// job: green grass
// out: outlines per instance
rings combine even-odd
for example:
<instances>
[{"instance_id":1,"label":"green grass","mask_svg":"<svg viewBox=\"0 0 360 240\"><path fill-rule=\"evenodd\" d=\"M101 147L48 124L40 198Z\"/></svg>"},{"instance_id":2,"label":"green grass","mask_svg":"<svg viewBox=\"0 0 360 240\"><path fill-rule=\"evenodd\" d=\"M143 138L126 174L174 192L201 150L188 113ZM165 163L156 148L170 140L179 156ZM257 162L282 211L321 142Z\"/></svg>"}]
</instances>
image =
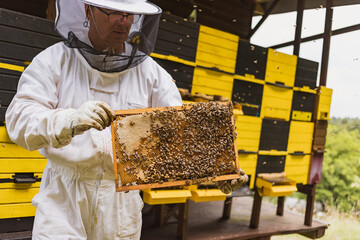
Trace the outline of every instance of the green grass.
<instances>
[{"instance_id":1,"label":"green grass","mask_svg":"<svg viewBox=\"0 0 360 240\"><path fill-rule=\"evenodd\" d=\"M331 210L319 219L330 224L329 228L325 232L325 236L318 239L325 240L360 240L360 220L353 215L342 214L335 210ZM301 240L310 239L297 234L290 234L292 235L274 236L270 240Z\"/></svg>"}]
</instances>

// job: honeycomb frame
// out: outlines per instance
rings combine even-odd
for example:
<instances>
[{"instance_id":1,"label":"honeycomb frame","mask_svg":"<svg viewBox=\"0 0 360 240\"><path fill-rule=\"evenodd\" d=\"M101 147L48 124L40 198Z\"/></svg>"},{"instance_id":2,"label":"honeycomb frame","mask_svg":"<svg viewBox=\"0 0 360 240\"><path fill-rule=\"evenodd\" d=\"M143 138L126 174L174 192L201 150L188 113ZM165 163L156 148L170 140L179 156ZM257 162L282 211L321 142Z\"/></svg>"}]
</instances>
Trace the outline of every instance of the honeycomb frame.
<instances>
[{"instance_id":1,"label":"honeycomb frame","mask_svg":"<svg viewBox=\"0 0 360 240\"><path fill-rule=\"evenodd\" d=\"M240 178L239 172L240 170L238 159L236 140L236 136L232 104L228 103L210 102L212 103L204 103L184 104L184 106L152 108L121 110L115 111L116 118L111 125L113 149L113 157L116 191L123 191L170 187L175 186L185 186L207 182L212 182L236 179ZM221 137L212 139L218 149L212 150L213 145L205 146L203 145L213 137L208 135L202 136L204 143L199 142L199 138L195 138L197 146L207 149L211 155L211 150L215 151L214 156L219 156L215 160L203 157L200 153L191 151L199 150L191 147L191 143L193 135L199 135L203 129L220 134L215 136ZM170 146L171 152L161 153L162 148L167 149L168 142L158 140L165 134L168 139L169 130L172 134L173 130L177 135L169 138L178 143L177 145ZM172 156L174 155L188 152L186 160L181 160L183 163L182 171L177 171L180 169L164 169L177 161L185 158ZM194 124L190 119L196 120L201 116L205 125L211 120L221 126L213 130L204 126L204 124ZM149 124L150 117L151 137L146 138L141 135L148 131L145 124ZM126 143L119 141L121 134L133 136L128 138ZM153 144L149 150L149 141L145 142L146 139L156 143L157 148ZM227 121L221 118L220 114L227 114ZM225 150L219 150L219 146L226 146ZM148 155L144 157L143 152L145 148ZM134 147L132 144L127 145L130 142L138 144ZM136 131L140 131L140 136L136 136ZM190 128L190 134L183 134L189 130ZM188 118L192 114L196 117ZM184 166L191 169L184 170ZM165 159L158 156L166 156ZM194 127L198 128L191 132ZM218 141L223 145L218 145ZM196 171L196 175L191 173ZM129 125L123 128L125 124ZM202 156L197 158L198 154ZM186 121L183 121L185 116ZM192 150L189 150L189 145ZM183 149L187 146L186 150Z\"/></svg>"}]
</instances>

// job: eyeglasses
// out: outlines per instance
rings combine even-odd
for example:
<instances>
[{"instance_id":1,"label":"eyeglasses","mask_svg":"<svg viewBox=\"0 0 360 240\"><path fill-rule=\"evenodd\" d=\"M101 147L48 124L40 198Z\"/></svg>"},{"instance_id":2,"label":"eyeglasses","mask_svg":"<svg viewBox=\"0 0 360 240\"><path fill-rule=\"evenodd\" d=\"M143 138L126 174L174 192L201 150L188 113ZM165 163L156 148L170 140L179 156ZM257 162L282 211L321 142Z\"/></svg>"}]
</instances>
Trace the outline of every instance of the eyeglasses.
<instances>
[{"instance_id":1,"label":"eyeglasses","mask_svg":"<svg viewBox=\"0 0 360 240\"><path fill-rule=\"evenodd\" d=\"M109 21L114 22L118 21L121 22L126 18L126 20L130 23L137 23L139 20L141 16L140 14L133 14L117 12L117 11L108 12L103 9L99 7L96 7L97 9L108 16Z\"/></svg>"}]
</instances>

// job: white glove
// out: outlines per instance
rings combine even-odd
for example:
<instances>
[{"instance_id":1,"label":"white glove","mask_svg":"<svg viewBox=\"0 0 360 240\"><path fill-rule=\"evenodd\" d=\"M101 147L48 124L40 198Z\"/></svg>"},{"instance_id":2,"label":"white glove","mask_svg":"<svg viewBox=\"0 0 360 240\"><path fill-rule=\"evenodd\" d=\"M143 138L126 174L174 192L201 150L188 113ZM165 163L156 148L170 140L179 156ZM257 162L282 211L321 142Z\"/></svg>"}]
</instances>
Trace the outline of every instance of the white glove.
<instances>
[{"instance_id":1,"label":"white glove","mask_svg":"<svg viewBox=\"0 0 360 240\"><path fill-rule=\"evenodd\" d=\"M73 109L68 109L64 111L65 116L63 121L58 122L57 129L55 136L58 143L50 145L55 147L59 147L64 146L70 143L72 138L76 135L80 135L91 128L94 128L100 131L104 129L110 125L112 121L115 117L115 113L107 103L99 101L89 101L82 104L77 110ZM64 124L60 123L64 121Z\"/></svg>"},{"instance_id":2,"label":"white glove","mask_svg":"<svg viewBox=\"0 0 360 240\"><path fill-rule=\"evenodd\" d=\"M99 101L88 101L81 105L79 109L73 113L70 117L71 124L70 125L72 128L72 136L78 135L83 133L91 128L94 128L100 131L111 125L110 124L115 117L115 113L107 103Z\"/></svg>"}]
</instances>

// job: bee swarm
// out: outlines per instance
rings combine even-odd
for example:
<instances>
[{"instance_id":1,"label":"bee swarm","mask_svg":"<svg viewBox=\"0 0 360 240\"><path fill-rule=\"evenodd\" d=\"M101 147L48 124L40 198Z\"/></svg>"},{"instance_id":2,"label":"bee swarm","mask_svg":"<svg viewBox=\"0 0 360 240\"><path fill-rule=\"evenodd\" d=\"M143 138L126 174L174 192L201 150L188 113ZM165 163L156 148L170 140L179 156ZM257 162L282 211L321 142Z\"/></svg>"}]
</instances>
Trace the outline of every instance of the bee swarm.
<instances>
[{"instance_id":1,"label":"bee swarm","mask_svg":"<svg viewBox=\"0 0 360 240\"><path fill-rule=\"evenodd\" d=\"M170 107L163 111L157 110L134 115L118 115L114 123L115 145L117 168L121 181L122 186L127 186L152 183L160 183L172 181L185 180L185 184L197 183L198 179L205 179L210 180L217 176L236 172L235 162L236 158L234 143L236 136L235 129L232 119L233 111L231 103L223 104L215 102L208 103L196 103L189 105L184 104L180 110Z\"/></svg>"}]
</instances>

